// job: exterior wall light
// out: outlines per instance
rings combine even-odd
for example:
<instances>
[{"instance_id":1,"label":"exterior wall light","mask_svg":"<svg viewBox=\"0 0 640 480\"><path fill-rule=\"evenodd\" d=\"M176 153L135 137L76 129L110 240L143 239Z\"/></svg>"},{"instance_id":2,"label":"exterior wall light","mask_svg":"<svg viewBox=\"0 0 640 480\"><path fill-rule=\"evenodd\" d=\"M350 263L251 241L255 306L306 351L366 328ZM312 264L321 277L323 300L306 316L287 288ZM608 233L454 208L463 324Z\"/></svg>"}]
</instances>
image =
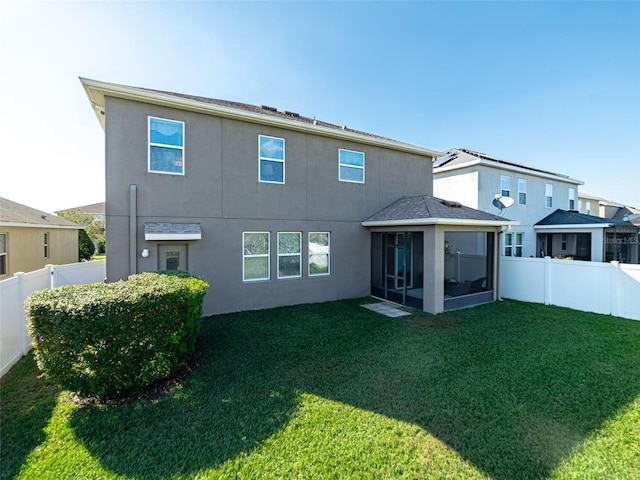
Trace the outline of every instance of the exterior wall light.
<instances>
[{"instance_id":1,"label":"exterior wall light","mask_svg":"<svg viewBox=\"0 0 640 480\"><path fill-rule=\"evenodd\" d=\"M141 250L141 255L143 258L147 258L149 255L150 254L149 249L145 248Z\"/></svg>"}]
</instances>

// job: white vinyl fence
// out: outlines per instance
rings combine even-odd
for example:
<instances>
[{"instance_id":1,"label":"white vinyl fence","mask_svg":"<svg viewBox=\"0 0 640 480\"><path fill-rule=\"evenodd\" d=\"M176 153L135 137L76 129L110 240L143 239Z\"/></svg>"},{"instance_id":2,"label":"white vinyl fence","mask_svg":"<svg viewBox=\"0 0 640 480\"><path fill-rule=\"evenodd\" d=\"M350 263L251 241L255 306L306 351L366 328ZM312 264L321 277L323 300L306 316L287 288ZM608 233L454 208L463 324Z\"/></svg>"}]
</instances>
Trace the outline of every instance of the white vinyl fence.
<instances>
[{"instance_id":1,"label":"white vinyl fence","mask_svg":"<svg viewBox=\"0 0 640 480\"><path fill-rule=\"evenodd\" d=\"M27 335L26 318L24 307L24 301L32 292L74 284L82 284L102 282L106 276L106 261L93 261L62 265L48 265L42 269L27 273L16 273L13 277L0 282L0 377L4 375L21 357L27 354L30 349L31 338Z\"/></svg>"},{"instance_id":2,"label":"white vinyl fence","mask_svg":"<svg viewBox=\"0 0 640 480\"><path fill-rule=\"evenodd\" d=\"M566 307L578 310L607 314L640 321L640 265L622 264L615 262L605 263L541 258L501 257L500 290L502 297L530 302Z\"/></svg>"}]
</instances>

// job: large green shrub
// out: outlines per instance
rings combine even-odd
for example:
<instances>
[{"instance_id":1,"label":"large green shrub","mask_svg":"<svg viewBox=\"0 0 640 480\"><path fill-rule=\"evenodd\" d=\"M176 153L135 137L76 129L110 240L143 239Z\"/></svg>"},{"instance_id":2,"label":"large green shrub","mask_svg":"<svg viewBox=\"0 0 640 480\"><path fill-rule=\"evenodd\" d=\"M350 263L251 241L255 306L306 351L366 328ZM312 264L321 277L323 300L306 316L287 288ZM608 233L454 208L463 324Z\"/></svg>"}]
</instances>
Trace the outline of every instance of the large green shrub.
<instances>
[{"instance_id":1,"label":"large green shrub","mask_svg":"<svg viewBox=\"0 0 640 480\"><path fill-rule=\"evenodd\" d=\"M79 235L79 260L90 260L93 255L95 251L95 247L91 239L88 234L83 228L78 231Z\"/></svg>"},{"instance_id":2,"label":"large green shrub","mask_svg":"<svg viewBox=\"0 0 640 480\"><path fill-rule=\"evenodd\" d=\"M135 388L144 387L159 379L168 377L183 365L193 351L200 325L203 300L209 285L204 280L185 274L171 274L161 272L133 275L126 281L104 284L70 286L36 292L29 297L25 303L37 364L50 378L63 386L84 396L119 395Z\"/></svg>"}]
</instances>

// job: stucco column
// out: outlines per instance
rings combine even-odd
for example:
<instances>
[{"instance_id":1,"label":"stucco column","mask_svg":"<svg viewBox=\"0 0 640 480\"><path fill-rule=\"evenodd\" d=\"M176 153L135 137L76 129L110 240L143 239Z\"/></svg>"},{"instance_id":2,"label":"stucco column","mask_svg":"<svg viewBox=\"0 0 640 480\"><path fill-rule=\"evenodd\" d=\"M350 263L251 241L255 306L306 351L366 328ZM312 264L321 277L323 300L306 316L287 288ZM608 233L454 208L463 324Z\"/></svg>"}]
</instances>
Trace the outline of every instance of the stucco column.
<instances>
[{"instance_id":1,"label":"stucco column","mask_svg":"<svg viewBox=\"0 0 640 480\"><path fill-rule=\"evenodd\" d=\"M444 231L436 226L427 226L424 232L424 258L423 273L424 283L423 290L424 294L423 303L423 311L434 314L444 312Z\"/></svg>"}]
</instances>

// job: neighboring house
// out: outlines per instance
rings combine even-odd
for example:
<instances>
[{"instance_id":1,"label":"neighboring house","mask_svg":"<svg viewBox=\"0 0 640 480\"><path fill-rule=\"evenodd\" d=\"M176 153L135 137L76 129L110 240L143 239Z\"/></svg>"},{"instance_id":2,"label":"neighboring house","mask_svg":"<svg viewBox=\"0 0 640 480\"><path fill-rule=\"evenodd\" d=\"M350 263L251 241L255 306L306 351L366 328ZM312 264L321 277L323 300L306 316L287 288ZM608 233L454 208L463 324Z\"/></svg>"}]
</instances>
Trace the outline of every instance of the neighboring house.
<instances>
[{"instance_id":1,"label":"neighboring house","mask_svg":"<svg viewBox=\"0 0 640 480\"><path fill-rule=\"evenodd\" d=\"M639 209L610 200L609 200L581 191L579 195L578 209L579 213L613 219L622 220L626 217L634 215L640 215L640 209Z\"/></svg>"},{"instance_id":2,"label":"neighboring house","mask_svg":"<svg viewBox=\"0 0 640 480\"><path fill-rule=\"evenodd\" d=\"M63 264L79 262L78 240L78 231L84 227L47 213L0 197L0 280L8 278L17 272L30 272L41 268L48 264Z\"/></svg>"},{"instance_id":3,"label":"neighboring house","mask_svg":"<svg viewBox=\"0 0 640 480\"><path fill-rule=\"evenodd\" d=\"M92 204L80 206L59 211L56 212L56 214L64 214L64 213L78 210L84 215L91 215L94 217L94 221L100 221L104 220L105 214L105 202L100 202Z\"/></svg>"},{"instance_id":4,"label":"neighboring house","mask_svg":"<svg viewBox=\"0 0 640 480\"><path fill-rule=\"evenodd\" d=\"M537 223L534 228L538 234L545 255L553 257L570 257L578 260L597 261L617 261L636 264L640 263L640 219L616 218L607 218L559 209Z\"/></svg>"},{"instance_id":5,"label":"neighboring house","mask_svg":"<svg viewBox=\"0 0 640 480\"><path fill-rule=\"evenodd\" d=\"M559 208L570 210L577 210L578 188L583 182L561 174L530 167L466 149L452 148L434 162L434 195L458 201L472 208L502 216L519 222L518 226L510 229L503 234L502 255L532 257L543 256L542 237L538 237L533 225ZM501 209L496 206L496 196L503 198L508 197L513 200L513 204L507 208ZM509 203L502 200L503 205Z\"/></svg>"},{"instance_id":6,"label":"neighboring house","mask_svg":"<svg viewBox=\"0 0 640 480\"><path fill-rule=\"evenodd\" d=\"M114 281L142 271L181 269L206 278L212 286L205 300L204 314L209 314L358 297L371 294L434 312L497 299L498 236L502 226L512 223L496 216L432 198L432 161L441 153L266 106L259 106L80 79L106 135L106 190L107 280ZM457 244L470 247L454 269L450 251Z\"/></svg>"}]
</instances>

